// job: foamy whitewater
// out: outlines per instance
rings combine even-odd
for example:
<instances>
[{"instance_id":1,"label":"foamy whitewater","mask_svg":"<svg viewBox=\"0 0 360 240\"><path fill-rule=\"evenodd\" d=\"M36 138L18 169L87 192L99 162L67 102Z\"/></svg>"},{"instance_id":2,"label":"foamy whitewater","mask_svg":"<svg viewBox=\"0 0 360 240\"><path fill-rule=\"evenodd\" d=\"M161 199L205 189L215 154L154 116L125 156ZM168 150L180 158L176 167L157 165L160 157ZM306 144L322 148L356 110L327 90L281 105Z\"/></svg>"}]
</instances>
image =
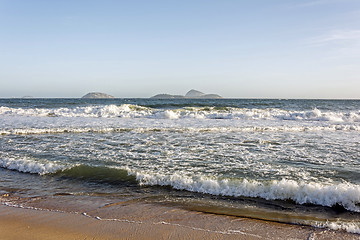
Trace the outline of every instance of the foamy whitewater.
<instances>
[{"instance_id":1,"label":"foamy whitewater","mask_svg":"<svg viewBox=\"0 0 360 240\"><path fill-rule=\"evenodd\" d=\"M49 196L61 191L76 193L92 192L95 183L97 190L109 194L136 192L145 189L153 189L144 194L176 196L176 204L188 201L180 194L191 194L206 206L211 203L215 213L218 208L232 205L229 209L244 209L244 201L256 210L276 212L277 216L284 215L284 220L280 217L268 220L285 221L360 233L360 100L273 100L219 99L215 100L193 99L162 100L148 99L118 99L96 100L72 99L0 99L0 192L29 196L42 195ZM283 206L269 209L268 205ZM266 218L265 214L257 218Z\"/></svg>"}]
</instances>

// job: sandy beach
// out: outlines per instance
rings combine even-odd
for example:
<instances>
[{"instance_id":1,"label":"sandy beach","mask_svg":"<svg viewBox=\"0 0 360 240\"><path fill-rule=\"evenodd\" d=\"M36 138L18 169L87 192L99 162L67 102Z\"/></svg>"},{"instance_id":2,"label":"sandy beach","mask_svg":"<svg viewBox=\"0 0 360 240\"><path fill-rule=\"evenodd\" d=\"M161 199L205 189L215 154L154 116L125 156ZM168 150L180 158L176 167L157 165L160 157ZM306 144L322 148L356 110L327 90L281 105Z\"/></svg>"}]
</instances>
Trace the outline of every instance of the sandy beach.
<instances>
[{"instance_id":1,"label":"sandy beach","mask_svg":"<svg viewBox=\"0 0 360 240\"><path fill-rule=\"evenodd\" d=\"M36 209L0 205L0 237L5 240L18 239L138 239L360 239L359 235L323 229L294 225L270 222L244 218L240 218L189 211L181 209L150 204L136 203L115 208L117 219L102 218L97 216L98 212L94 211L90 213L68 212L56 210Z\"/></svg>"}]
</instances>

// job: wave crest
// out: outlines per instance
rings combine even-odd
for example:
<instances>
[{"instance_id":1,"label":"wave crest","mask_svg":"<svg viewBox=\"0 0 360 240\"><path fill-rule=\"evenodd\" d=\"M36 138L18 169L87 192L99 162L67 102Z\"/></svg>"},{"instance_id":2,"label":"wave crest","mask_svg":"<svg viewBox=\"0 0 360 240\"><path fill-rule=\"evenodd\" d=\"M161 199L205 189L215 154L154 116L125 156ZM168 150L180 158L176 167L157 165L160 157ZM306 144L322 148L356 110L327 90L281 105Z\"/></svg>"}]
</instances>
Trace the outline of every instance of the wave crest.
<instances>
[{"instance_id":1,"label":"wave crest","mask_svg":"<svg viewBox=\"0 0 360 240\"><path fill-rule=\"evenodd\" d=\"M40 175L49 174L73 178L83 180L88 180L116 184L120 184L126 182L133 184L156 186L168 186L178 190L183 190L214 195L241 197L248 197L261 198L269 200L291 200L299 204L312 204L330 207L340 205L349 211L360 212L360 185L348 183L329 184L314 182L301 182L287 179L267 181L261 182L261 181L242 179L222 179L210 178L202 176L186 176L176 173L169 175L165 175L153 173L145 173L123 168L100 166L90 166L86 165L66 166L54 163L46 162L39 162L28 160L0 159L0 167L26 173L35 173Z\"/></svg>"},{"instance_id":2,"label":"wave crest","mask_svg":"<svg viewBox=\"0 0 360 240\"><path fill-rule=\"evenodd\" d=\"M58 171L65 168L65 166L61 165L53 164L55 163L45 162L41 163L29 160L25 160L5 159L0 159L0 167L11 170L15 170L20 172L29 173L33 173L41 175L57 172Z\"/></svg>"},{"instance_id":3,"label":"wave crest","mask_svg":"<svg viewBox=\"0 0 360 240\"><path fill-rule=\"evenodd\" d=\"M147 185L151 185L170 186L176 189L209 194L216 195L240 197L258 197L269 200L292 200L299 204L313 204L331 207L338 204L351 211L360 212L360 186L348 183L343 183L331 185L327 185L320 183L313 182L307 183L283 179L279 181L274 180L269 182L250 181L246 179L240 180L220 179L211 179L203 177L184 177L178 174L170 175L157 175L142 173L135 173L136 177L140 184Z\"/></svg>"},{"instance_id":4,"label":"wave crest","mask_svg":"<svg viewBox=\"0 0 360 240\"><path fill-rule=\"evenodd\" d=\"M28 108L18 108L0 107L0 115L26 115L44 117L76 117L111 118L115 117L126 118L144 118L167 119L204 118L202 119L232 119L255 120L281 120L304 121L318 121L341 122L360 122L360 111L342 112L321 111L315 108L309 111L291 111L273 108L263 109L233 108L228 107L226 108L208 107L204 108L196 107L188 107L177 109L154 109L137 105L125 104L119 106L115 105L90 106L70 108Z\"/></svg>"}]
</instances>

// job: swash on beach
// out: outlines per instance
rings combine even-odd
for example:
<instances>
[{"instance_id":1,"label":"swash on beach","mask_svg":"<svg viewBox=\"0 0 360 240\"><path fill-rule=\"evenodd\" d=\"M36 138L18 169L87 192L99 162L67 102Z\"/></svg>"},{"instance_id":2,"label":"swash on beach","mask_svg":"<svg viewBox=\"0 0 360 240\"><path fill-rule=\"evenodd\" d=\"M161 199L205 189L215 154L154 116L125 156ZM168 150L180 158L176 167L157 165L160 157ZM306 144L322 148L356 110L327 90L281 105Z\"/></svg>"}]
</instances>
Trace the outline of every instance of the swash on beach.
<instances>
[{"instance_id":1,"label":"swash on beach","mask_svg":"<svg viewBox=\"0 0 360 240\"><path fill-rule=\"evenodd\" d=\"M89 198L97 197L106 198L122 196L133 199L146 197L154 202L165 202L180 206L189 206L194 210L248 217L341 230L360 234L360 100L287 100L255 99L59 99L0 99L0 193L27 197L32 196L55 196L60 193Z\"/></svg>"}]
</instances>

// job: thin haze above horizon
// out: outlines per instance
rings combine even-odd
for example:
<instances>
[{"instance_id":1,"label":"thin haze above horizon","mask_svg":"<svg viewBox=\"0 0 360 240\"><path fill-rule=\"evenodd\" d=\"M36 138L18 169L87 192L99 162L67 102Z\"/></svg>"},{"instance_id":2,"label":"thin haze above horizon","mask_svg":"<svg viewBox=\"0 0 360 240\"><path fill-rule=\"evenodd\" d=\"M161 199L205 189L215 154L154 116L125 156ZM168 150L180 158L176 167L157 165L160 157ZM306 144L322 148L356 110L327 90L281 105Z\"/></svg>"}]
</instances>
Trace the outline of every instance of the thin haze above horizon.
<instances>
[{"instance_id":1,"label":"thin haze above horizon","mask_svg":"<svg viewBox=\"0 0 360 240\"><path fill-rule=\"evenodd\" d=\"M192 88L208 93L216 93L229 98L360 98L360 0L273 0L237 1L233 0L219 1L209 0L159 1L114 1L76 0L72 1L18 0L0 0L0 98L29 96L40 97L80 97L89 92L103 92L118 97L149 97L159 93L184 94Z\"/></svg>"}]
</instances>

